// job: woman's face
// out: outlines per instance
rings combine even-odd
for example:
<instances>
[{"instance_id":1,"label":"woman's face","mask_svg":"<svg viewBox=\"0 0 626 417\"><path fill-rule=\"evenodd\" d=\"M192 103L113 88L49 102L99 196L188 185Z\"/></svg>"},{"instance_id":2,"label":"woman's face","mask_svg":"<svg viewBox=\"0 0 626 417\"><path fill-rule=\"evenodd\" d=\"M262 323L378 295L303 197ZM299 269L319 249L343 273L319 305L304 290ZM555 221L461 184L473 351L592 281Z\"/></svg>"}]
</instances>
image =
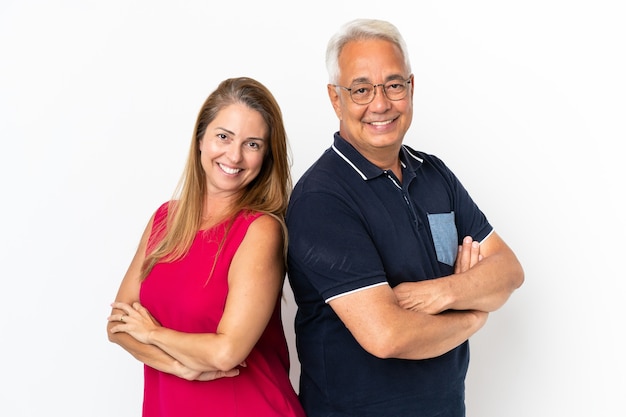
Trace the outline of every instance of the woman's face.
<instances>
[{"instance_id":1,"label":"woman's face","mask_svg":"<svg viewBox=\"0 0 626 417\"><path fill-rule=\"evenodd\" d=\"M240 103L236 103L223 108L208 126L199 144L201 163L206 176L207 190L210 195L222 195L226 197L237 194L253 180L260 173L265 156L269 148L269 134L268 127L260 113Z\"/></svg>"}]
</instances>

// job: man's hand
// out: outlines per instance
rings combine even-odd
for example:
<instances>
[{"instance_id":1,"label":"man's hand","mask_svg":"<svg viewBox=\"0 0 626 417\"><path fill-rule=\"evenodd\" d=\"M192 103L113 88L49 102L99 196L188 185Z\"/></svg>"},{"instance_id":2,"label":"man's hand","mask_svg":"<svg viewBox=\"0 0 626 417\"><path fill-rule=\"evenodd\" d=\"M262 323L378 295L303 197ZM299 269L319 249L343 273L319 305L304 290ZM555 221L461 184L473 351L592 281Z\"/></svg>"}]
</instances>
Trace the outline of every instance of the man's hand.
<instances>
[{"instance_id":1,"label":"man's hand","mask_svg":"<svg viewBox=\"0 0 626 417\"><path fill-rule=\"evenodd\" d=\"M479 242L473 240L471 236L466 236L463 240L462 245L460 245L457 257L455 264L455 274L464 272L468 270L479 262L483 258L480 254L480 246Z\"/></svg>"},{"instance_id":2,"label":"man's hand","mask_svg":"<svg viewBox=\"0 0 626 417\"><path fill-rule=\"evenodd\" d=\"M405 282L400 284L393 288L393 290L400 306L406 309L431 314L438 314L448 309L451 302L447 289L445 280L432 279L415 282ZM459 247L459 251L456 259L454 273L457 274L465 272L477 264L483 258L480 254L480 244L467 235Z\"/></svg>"}]
</instances>

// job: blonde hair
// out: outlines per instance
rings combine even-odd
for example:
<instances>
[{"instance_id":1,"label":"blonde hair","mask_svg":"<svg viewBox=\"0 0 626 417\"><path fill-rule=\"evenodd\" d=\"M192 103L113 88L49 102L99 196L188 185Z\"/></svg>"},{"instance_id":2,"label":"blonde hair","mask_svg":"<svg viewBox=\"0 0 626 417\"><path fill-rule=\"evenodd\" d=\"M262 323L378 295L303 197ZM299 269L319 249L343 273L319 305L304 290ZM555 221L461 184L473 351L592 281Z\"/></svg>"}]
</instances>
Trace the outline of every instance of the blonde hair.
<instances>
[{"instance_id":1,"label":"blonde hair","mask_svg":"<svg viewBox=\"0 0 626 417\"><path fill-rule=\"evenodd\" d=\"M222 109L231 104L240 103L260 113L268 127L269 135L269 148L264 158L261 170L257 177L251 181L241 193L224 218L232 218L236 213L245 210L265 213L275 218L281 223L284 237L284 253L287 246L287 231L284 219L292 186L288 143L281 110L272 93L262 83L247 77L225 79L207 98L199 111L185 168L168 210L167 221L155 226L159 228L154 235L163 237L148 249L142 269L142 278L146 277L155 264L162 261L169 262L179 259L187 253L202 222L203 205L207 191L205 172L201 166L199 144L208 126Z\"/></svg>"}]
</instances>

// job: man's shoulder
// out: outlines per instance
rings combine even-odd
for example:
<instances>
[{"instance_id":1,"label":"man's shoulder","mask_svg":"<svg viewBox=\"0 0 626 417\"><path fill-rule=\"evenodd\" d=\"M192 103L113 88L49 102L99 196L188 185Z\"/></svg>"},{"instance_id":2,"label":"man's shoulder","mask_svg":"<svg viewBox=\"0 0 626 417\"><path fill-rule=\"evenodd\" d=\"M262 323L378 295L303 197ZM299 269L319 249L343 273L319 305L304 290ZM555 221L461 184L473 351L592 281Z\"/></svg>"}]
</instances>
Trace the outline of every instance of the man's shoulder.
<instances>
[{"instance_id":1,"label":"man's shoulder","mask_svg":"<svg viewBox=\"0 0 626 417\"><path fill-rule=\"evenodd\" d=\"M409 145L403 144L402 146L404 158L408 161L416 161L420 163L426 162L431 163L439 164L443 164L442 159L436 155L425 151L416 149Z\"/></svg>"},{"instance_id":2,"label":"man's shoulder","mask_svg":"<svg viewBox=\"0 0 626 417\"><path fill-rule=\"evenodd\" d=\"M335 184L337 181L345 176L345 168L341 160L331 148L329 148L308 168L298 180L296 184L296 188L304 188L308 190L319 187L326 188Z\"/></svg>"},{"instance_id":3,"label":"man's shoulder","mask_svg":"<svg viewBox=\"0 0 626 417\"><path fill-rule=\"evenodd\" d=\"M417 150L407 145L403 145L403 162L408 165L409 169L418 172L418 171L427 172L437 172L439 176L440 174L449 179L453 173L444 161L437 155L428 152Z\"/></svg>"}]
</instances>

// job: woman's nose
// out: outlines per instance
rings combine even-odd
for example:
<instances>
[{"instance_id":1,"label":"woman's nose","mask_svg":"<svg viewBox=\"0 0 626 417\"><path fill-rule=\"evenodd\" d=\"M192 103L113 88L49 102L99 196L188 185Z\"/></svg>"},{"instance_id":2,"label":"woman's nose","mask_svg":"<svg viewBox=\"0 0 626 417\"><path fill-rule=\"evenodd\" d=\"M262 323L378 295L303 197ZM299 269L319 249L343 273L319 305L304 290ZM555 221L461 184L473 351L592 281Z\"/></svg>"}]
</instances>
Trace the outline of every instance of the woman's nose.
<instances>
[{"instance_id":1,"label":"woman's nose","mask_svg":"<svg viewBox=\"0 0 626 417\"><path fill-rule=\"evenodd\" d=\"M241 148L237 145L235 144L231 144L227 150L226 155L229 160L233 162L238 162L241 160L242 156L242 152Z\"/></svg>"}]
</instances>

